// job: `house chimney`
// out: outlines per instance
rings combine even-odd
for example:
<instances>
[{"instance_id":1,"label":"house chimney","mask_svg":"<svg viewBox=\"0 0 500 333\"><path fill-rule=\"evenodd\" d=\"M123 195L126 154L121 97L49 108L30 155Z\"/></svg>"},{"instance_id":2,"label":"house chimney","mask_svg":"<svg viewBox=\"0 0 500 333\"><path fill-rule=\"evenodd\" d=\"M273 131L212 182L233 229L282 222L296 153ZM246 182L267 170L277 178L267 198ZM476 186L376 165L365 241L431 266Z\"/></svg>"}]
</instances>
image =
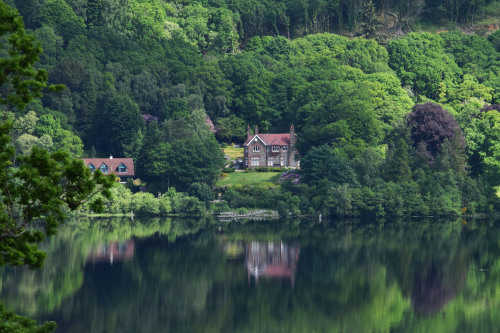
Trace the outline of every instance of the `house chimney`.
<instances>
[{"instance_id":1,"label":"house chimney","mask_svg":"<svg viewBox=\"0 0 500 333\"><path fill-rule=\"evenodd\" d=\"M250 127L248 123L247 128L247 137L250 137L251 133L250 131Z\"/></svg>"},{"instance_id":2,"label":"house chimney","mask_svg":"<svg viewBox=\"0 0 500 333\"><path fill-rule=\"evenodd\" d=\"M296 141L296 137L293 123L290 128L290 146L293 147L295 145Z\"/></svg>"},{"instance_id":3,"label":"house chimney","mask_svg":"<svg viewBox=\"0 0 500 333\"><path fill-rule=\"evenodd\" d=\"M110 154L110 160L114 159L113 158L112 154L111 156Z\"/></svg>"},{"instance_id":4,"label":"house chimney","mask_svg":"<svg viewBox=\"0 0 500 333\"><path fill-rule=\"evenodd\" d=\"M258 135L258 127L256 124L255 129L255 135Z\"/></svg>"}]
</instances>

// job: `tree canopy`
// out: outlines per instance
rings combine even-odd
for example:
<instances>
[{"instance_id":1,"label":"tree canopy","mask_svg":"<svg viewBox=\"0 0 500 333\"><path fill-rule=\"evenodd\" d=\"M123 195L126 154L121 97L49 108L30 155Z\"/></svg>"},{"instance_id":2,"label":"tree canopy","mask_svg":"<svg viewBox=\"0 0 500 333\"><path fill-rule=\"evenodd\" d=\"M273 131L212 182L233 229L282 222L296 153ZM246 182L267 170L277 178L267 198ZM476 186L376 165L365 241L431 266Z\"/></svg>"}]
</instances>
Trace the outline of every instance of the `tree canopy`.
<instances>
[{"instance_id":1,"label":"tree canopy","mask_svg":"<svg viewBox=\"0 0 500 333\"><path fill-rule=\"evenodd\" d=\"M473 192L488 199L475 202L476 207L496 207L494 192L496 163L494 113L479 110L498 101L500 88L497 34L480 30L476 20L489 21L498 10L491 2L461 3L458 7L429 0L400 3L392 1L242 1L203 1L199 3L151 0L75 1L71 0L9 1L24 15L27 26L40 41L45 51L33 70L46 67L49 80L40 71L41 86L30 93L35 98L47 83L66 85L66 90L33 99L23 111L17 109L12 121L26 124L31 110L38 118L35 131L17 131L13 137L16 154L27 152L34 146L50 149L65 148L75 155L99 156L122 155L135 158L137 173L152 193L165 192L170 185L185 191L193 181L213 186L221 170L222 162L217 144L244 142L246 125L258 126L261 132L282 133L295 125L299 157L307 159L308 153L325 144L355 172L356 182L319 184L311 182L306 186L327 188L346 204L349 200L372 202L356 213L383 214L375 193L417 193L406 211L385 207L387 211L409 214L418 210L428 214L433 196L454 202L449 211L455 212L457 205L466 205ZM302 210L321 209L321 199L314 200L314 190L294 194L303 202ZM420 120L408 121L420 107L446 110L429 112L435 118L418 131ZM470 34L456 30L437 33L427 32L448 22ZM443 194L449 183L453 185L459 195ZM439 183L442 190L432 191L431 183ZM301 168L307 174L308 162Z\"/></svg>"}]
</instances>

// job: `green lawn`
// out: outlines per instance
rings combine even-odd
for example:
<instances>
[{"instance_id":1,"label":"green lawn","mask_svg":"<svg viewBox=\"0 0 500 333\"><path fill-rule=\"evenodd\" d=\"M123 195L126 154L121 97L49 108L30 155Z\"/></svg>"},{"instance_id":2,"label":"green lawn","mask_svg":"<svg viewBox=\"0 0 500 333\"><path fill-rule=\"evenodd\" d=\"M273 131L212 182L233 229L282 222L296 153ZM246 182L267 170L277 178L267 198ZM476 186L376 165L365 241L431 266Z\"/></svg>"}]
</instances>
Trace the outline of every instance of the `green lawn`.
<instances>
[{"instance_id":1,"label":"green lawn","mask_svg":"<svg viewBox=\"0 0 500 333\"><path fill-rule=\"evenodd\" d=\"M226 154L232 159L230 160L234 160L238 157L243 157L244 155L244 149L242 148L238 148L226 147L228 148L223 148L225 154Z\"/></svg>"},{"instance_id":2,"label":"green lawn","mask_svg":"<svg viewBox=\"0 0 500 333\"><path fill-rule=\"evenodd\" d=\"M216 185L219 186L229 186L227 185L236 186L247 186L254 185L275 186L281 175L281 172L235 172L231 173L230 172L228 177L219 179Z\"/></svg>"}]
</instances>

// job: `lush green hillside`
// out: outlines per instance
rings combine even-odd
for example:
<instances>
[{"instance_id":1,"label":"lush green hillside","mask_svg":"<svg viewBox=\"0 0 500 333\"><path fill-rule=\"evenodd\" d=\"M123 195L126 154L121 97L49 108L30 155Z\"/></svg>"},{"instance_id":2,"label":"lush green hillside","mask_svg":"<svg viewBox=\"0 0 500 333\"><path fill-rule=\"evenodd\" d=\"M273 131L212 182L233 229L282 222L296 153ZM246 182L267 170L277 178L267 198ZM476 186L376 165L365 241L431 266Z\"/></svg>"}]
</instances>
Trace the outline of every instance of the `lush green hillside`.
<instances>
[{"instance_id":1,"label":"lush green hillside","mask_svg":"<svg viewBox=\"0 0 500 333\"><path fill-rule=\"evenodd\" d=\"M471 212L490 212L498 206L494 188L500 184L500 136L498 127L500 95L499 32L494 32L500 12L500 2L409 0L403 3L396 1L249 1L77 0L6 0L8 4L18 9L29 29L41 43L44 50L38 66L47 69L50 83L64 84L67 89L57 93L46 93L23 110L13 110L17 123L14 140L18 154L26 154L34 144L50 150L63 148L78 156L130 156L135 158L137 173L153 193L175 186L178 190L188 190L192 183L214 185L223 163L218 142L242 142L246 135L246 125L258 125L261 132L285 131L294 123L298 137L298 148L303 161L301 185L282 186L276 197L303 212L323 211L331 214L379 216L394 215L453 214L467 206ZM414 32L423 29L428 31L447 30L440 33Z\"/></svg>"}]
</instances>

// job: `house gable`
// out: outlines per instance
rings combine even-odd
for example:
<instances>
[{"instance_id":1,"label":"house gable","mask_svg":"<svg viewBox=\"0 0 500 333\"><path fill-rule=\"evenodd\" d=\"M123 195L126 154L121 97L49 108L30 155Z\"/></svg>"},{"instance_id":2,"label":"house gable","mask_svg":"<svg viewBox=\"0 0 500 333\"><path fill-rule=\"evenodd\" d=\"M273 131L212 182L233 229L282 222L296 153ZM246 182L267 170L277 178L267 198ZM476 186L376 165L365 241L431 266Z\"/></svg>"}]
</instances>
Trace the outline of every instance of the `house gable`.
<instances>
[{"instance_id":1,"label":"house gable","mask_svg":"<svg viewBox=\"0 0 500 333\"><path fill-rule=\"evenodd\" d=\"M118 167L117 169L118 173L122 174L123 173L127 173L127 166L122 162Z\"/></svg>"},{"instance_id":2,"label":"house gable","mask_svg":"<svg viewBox=\"0 0 500 333\"><path fill-rule=\"evenodd\" d=\"M271 143L271 145L278 145L278 146L282 145L282 142L276 138L274 138L274 139Z\"/></svg>"},{"instance_id":3,"label":"house gable","mask_svg":"<svg viewBox=\"0 0 500 333\"><path fill-rule=\"evenodd\" d=\"M103 162L100 166L99 169L102 173L107 174L109 172L109 168L107 164Z\"/></svg>"},{"instance_id":4,"label":"house gable","mask_svg":"<svg viewBox=\"0 0 500 333\"><path fill-rule=\"evenodd\" d=\"M265 146L266 146L266 144L258 135L254 135L252 139L251 138L249 142L247 138L248 144L246 141L245 144L243 145L248 146L253 143L259 142Z\"/></svg>"}]
</instances>

